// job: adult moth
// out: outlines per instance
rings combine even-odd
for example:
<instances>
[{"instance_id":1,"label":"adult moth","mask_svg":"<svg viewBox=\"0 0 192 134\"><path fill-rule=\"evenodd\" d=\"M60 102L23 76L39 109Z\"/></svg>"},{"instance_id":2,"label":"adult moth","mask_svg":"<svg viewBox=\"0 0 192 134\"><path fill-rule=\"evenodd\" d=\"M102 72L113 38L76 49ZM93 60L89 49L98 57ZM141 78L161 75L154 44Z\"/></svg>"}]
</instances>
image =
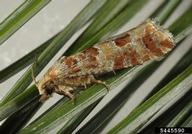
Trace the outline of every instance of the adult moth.
<instances>
[{"instance_id":1,"label":"adult moth","mask_svg":"<svg viewBox=\"0 0 192 134\"><path fill-rule=\"evenodd\" d=\"M61 57L47 72L42 79L37 82L35 82L41 96L41 100L44 101L50 97L53 92L55 92L61 95L64 95L74 100L73 92L78 89L86 88L88 85L97 84L102 84L106 86L105 82L94 78L105 73L138 65L142 64L147 61L152 60L160 59L174 47L174 40L172 35L169 31L164 29L160 26L156 24L153 20L148 20L142 24L130 30L119 35L109 39L96 44L94 46L76 54L66 57Z\"/></svg>"}]
</instances>

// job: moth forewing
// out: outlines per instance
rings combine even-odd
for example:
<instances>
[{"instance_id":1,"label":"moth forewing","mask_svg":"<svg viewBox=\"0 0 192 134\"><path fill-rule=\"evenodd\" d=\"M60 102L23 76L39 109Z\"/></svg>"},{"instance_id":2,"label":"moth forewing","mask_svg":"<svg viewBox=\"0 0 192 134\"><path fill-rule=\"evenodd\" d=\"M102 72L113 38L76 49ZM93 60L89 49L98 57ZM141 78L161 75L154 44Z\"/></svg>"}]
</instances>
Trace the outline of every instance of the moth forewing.
<instances>
[{"instance_id":1,"label":"moth forewing","mask_svg":"<svg viewBox=\"0 0 192 134\"><path fill-rule=\"evenodd\" d=\"M108 72L114 72L117 70L126 68L131 67L142 64L147 61L160 59L174 47L174 40L172 35L169 31L164 29L160 26L156 24L153 20L147 20L147 21L136 27L128 31L116 36L109 39L96 44L92 47L88 48L83 51L73 55L66 57L62 57L51 67L40 81L36 82L39 91L42 96L41 100L45 100L49 98L53 92L55 92L61 95L64 95L74 100L73 92L77 89L83 89L90 85L95 84L102 84L108 88L108 86L102 80L97 80L95 76L101 75Z\"/></svg>"}]
</instances>

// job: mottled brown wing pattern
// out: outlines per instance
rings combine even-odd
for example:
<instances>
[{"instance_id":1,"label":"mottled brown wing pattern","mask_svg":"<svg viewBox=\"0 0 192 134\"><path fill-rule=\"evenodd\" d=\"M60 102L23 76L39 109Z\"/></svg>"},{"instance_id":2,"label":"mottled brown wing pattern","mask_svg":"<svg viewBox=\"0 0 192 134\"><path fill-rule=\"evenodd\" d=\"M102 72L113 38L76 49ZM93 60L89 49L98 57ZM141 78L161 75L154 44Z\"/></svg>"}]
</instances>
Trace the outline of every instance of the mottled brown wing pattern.
<instances>
[{"instance_id":1,"label":"mottled brown wing pattern","mask_svg":"<svg viewBox=\"0 0 192 134\"><path fill-rule=\"evenodd\" d=\"M96 83L102 84L106 86L105 82L100 81L95 79L95 75L101 75L105 73L110 72L117 70L134 66L142 64L146 61L153 60L161 58L174 47L174 41L172 35L166 30L159 26L152 20L149 20L144 23L122 34L102 42L97 44L90 48L88 48L81 52L71 56L63 57L56 62L48 71L45 75L43 79L39 81L38 88L41 94L47 95L45 87L49 87L50 81L54 85L52 89L53 91L67 96L74 99L72 92L76 89L80 87L86 88L88 84L89 85Z\"/></svg>"}]
</instances>

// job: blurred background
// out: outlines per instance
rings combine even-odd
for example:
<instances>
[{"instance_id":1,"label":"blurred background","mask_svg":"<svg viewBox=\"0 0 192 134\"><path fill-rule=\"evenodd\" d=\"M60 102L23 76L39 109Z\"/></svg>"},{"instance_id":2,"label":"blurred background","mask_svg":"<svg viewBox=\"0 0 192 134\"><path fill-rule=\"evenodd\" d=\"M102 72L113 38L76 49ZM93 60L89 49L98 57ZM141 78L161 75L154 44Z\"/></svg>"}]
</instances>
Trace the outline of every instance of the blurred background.
<instances>
[{"instance_id":1,"label":"blurred background","mask_svg":"<svg viewBox=\"0 0 192 134\"><path fill-rule=\"evenodd\" d=\"M90 0L84 0L80 1L74 0L53 0L44 8L6 41L0 47L0 70L1 70L9 65L29 52L34 49L57 33L67 25L74 17ZM111 121L103 132L112 127L117 123L129 112L140 102L145 98L150 91L165 75L175 64L178 60L192 45L192 36L186 39L177 49L158 70L139 88L129 100L126 104ZM142 10L142 11L135 15L132 19L115 34L121 33L130 29L131 28L136 26L148 18L151 12L155 10L164 0L151 0ZM7 0L0 0L0 22L4 20L12 11L26 0L19 0L15 1ZM192 5L192 0L183 0L181 3L165 24L164 27L167 27L188 8ZM12 77L6 81L0 84L0 100L17 80L23 74L26 69ZM74 35L53 59L37 78L38 80L54 62L55 60L59 58L62 54L84 29L81 29L78 33ZM80 126L88 120L111 99L110 98L119 92L117 86L117 90L112 90L96 107L86 119ZM63 96L55 95L47 101L39 111L33 118L33 120L57 101ZM127 85L125 81L121 86ZM129 109L125 108L129 106Z\"/></svg>"}]
</instances>

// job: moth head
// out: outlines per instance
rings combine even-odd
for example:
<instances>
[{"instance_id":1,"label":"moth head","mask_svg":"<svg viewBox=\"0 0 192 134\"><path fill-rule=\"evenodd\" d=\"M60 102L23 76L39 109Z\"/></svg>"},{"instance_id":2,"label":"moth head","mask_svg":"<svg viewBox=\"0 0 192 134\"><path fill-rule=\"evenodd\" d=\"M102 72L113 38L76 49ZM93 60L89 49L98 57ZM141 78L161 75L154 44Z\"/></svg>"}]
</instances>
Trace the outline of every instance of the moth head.
<instances>
[{"instance_id":1,"label":"moth head","mask_svg":"<svg viewBox=\"0 0 192 134\"><path fill-rule=\"evenodd\" d=\"M55 91L56 85L54 84L54 80L56 76L56 71L53 67L48 70L48 71L41 80L37 81L36 80L33 70L35 69L33 67L32 70L32 77L35 84L38 89L39 93L41 96L40 101L44 102L46 100L50 97L51 97L52 93Z\"/></svg>"},{"instance_id":2,"label":"moth head","mask_svg":"<svg viewBox=\"0 0 192 134\"><path fill-rule=\"evenodd\" d=\"M50 75L45 75L41 80L37 81L36 80L34 76L34 74L32 75L33 79L33 80L35 84L38 89L39 93L41 96L40 101L43 102L47 100L47 99L51 97L52 94L55 89L55 86L53 80L48 76Z\"/></svg>"},{"instance_id":3,"label":"moth head","mask_svg":"<svg viewBox=\"0 0 192 134\"><path fill-rule=\"evenodd\" d=\"M49 78L47 77L45 77L43 78L36 83L36 85L38 89L39 93L41 96L40 101L44 101L48 99L50 96L51 98L52 93L54 92L55 88L54 82Z\"/></svg>"}]
</instances>

